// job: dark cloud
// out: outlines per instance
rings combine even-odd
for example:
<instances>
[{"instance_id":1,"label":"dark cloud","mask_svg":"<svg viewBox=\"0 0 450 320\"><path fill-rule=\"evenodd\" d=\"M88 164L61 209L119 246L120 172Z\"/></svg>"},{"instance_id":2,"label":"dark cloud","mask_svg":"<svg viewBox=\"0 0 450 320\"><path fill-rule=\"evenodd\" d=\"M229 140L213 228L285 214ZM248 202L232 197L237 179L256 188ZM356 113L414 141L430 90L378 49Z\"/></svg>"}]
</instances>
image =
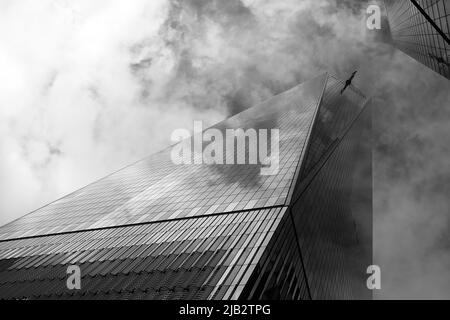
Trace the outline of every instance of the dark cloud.
<instances>
[{"instance_id":1,"label":"dark cloud","mask_svg":"<svg viewBox=\"0 0 450 320\"><path fill-rule=\"evenodd\" d=\"M180 6L187 10L192 10L198 21L203 21L207 18L219 23L223 28L235 28L240 30L254 23L254 16L251 10L239 0L231 0L227 1L215 0L190 0L186 1L180 0L174 0L175 6Z\"/></svg>"}]
</instances>

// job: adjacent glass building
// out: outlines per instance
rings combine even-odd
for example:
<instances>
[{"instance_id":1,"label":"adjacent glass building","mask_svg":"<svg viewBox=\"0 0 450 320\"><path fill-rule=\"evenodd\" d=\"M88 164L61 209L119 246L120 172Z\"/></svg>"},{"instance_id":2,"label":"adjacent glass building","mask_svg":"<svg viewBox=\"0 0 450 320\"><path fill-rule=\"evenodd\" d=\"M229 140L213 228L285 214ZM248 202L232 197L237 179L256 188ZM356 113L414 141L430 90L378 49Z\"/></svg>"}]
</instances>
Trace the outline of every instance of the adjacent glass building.
<instances>
[{"instance_id":1,"label":"adjacent glass building","mask_svg":"<svg viewBox=\"0 0 450 320\"><path fill-rule=\"evenodd\" d=\"M245 165L175 165L170 158L172 147L127 167L0 228L0 299L369 299L372 295L366 287L366 269L372 262L372 189L370 133L371 125L370 103L358 89L351 87L339 94L345 83L328 74L324 74L217 124L214 128L224 132L228 129L279 129L279 171L272 175L260 175L263 164ZM78 265L81 270L81 290L69 290L66 285L68 265Z\"/></svg>"},{"instance_id":2,"label":"adjacent glass building","mask_svg":"<svg viewBox=\"0 0 450 320\"><path fill-rule=\"evenodd\" d=\"M391 31L392 39L396 47L420 62L450 80L450 3L446 0L385 0L386 7Z\"/></svg>"}]
</instances>

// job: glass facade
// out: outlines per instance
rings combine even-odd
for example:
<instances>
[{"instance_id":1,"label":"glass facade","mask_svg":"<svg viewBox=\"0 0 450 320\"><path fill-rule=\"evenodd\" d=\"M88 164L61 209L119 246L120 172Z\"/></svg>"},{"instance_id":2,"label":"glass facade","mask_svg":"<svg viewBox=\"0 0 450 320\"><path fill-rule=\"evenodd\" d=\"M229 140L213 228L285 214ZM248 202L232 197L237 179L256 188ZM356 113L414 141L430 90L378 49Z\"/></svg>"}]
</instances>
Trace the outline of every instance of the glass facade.
<instances>
[{"instance_id":1,"label":"glass facade","mask_svg":"<svg viewBox=\"0 0 450 320\"><path fill-rule=\"evenodd\" d=\"M448 79L450 79L450 3L445 0L419 0L415 1L407 0L385 0L386 7L392 36L395 46L418 61L432 69Z\"/></svg>"},{"instance_id":2,"label":"glass facade","mask_svg":"<svg viewBox=\"0 0 450 320\"><path fill-rule=\"evenodd\" d=\"M72 297L82 299L217 299L238 297L269 241L284 215L285 208L273 208L261 210L245 211L238 214L227 214L125 227L121 227L17 240L0 243L1 253L0 298L31 298L68 299ZM66 289L66 269L68 265L78 265L82 272L82 286L80 291L72 292Z\"/></svg>"},{"instance_id":3,"label":"glass facade","mask_svg":"<svg viewBox=\"0 0 450 320\"><path fill-rule=\"evenodd\" d=\"M291 204L293 219L305 265L313 299L350 299L371 298L365 283L367 275L361 267L372 260L372 203L370 195L372 191L370 142L371 110L368 104L363 113L358 115L358 119L339 139L339 143L331 144L317 165L298 186ZM366 144L359 144L362 139Z\"/></svg>"},{"instance_id":4,"label":"glass facade","mask_svg":"<svg viewBox=\"0 0 450 320\"><path fill-rule=\"evenodd\" d=\"M164 150L69 195L22 218L0 229L0 240L108 227L221 213L286 204L289 189L293 182L295 172L327 77L321 76L224 121L213 127L223 132L227 129L269 129L276 128L280 130L279 171L277 175L265 176L260 175L260 165L175 165L171 158L171 148Z\"/></svg>"},{"instance_id":5,"label":"glass facade","mask_svg":"<svg viewBox=\"0 0 450 320\"><path fill-rule=\"evenodd\" d=\"M356 88L350 87L343 95L339 92L345 83L330 75L324 74L226 120L212 127L224 132L228 129L280 129L279 168L277 174L265 176L259 173L264 164L246 165L174 165L171 160L169 148L142 160L0 228L0 299L311 299L370 298L370 292L365 287L365 269L371 264L371 237L364 237L361 230L371 230L371 188L356 185L355 180L371 186L370 148L364 148L368 143L363 134L370 126L368 101ZM69 265L79 265L82 277L80 290L71 291L66 288L66 270ZM364 172L363 179L354 179L357 172Z\"/></svg>"}]
</instances>

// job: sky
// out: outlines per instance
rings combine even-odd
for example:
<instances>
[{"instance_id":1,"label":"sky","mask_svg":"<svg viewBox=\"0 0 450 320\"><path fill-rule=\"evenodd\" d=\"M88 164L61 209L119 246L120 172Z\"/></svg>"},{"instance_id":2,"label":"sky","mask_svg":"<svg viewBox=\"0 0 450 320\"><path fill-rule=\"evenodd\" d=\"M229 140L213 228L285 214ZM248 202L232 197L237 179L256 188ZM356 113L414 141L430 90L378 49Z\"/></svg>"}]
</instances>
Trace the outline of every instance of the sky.
<instances>
[{"instance_id":1,"label":"sky","mask_svg":"<svg viewBox=\"0 0 450 320\"><path fill-rule=\"evenodd\" d=\"M450 133L450 83L383 41L386 32L370 33L365 27L366 1L336 0L221 0L135 0L131 1L111 0L1 0L0 5L0 190L0 224L4 224L168 145L172 131L179 128L191 128L195 119L210 125L326 71L345 78L358 69L355 85L374 98L374 262L382 267L382 290L375 295L380 298L450 298L450 281L446 274L450 267L449 243L447 237L449 229L450 149L446 138Z\"/></svg>"}]
</instances>

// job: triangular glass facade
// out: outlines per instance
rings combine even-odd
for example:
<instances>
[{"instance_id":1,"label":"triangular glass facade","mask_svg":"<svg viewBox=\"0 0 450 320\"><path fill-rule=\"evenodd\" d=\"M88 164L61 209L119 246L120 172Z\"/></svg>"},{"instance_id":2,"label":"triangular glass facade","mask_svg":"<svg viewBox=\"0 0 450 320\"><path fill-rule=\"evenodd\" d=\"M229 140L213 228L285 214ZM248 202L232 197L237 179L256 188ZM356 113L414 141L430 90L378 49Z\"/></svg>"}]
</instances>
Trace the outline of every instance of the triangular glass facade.
<instances>
[{"instance_id":1,"label":"triangular glass facade","mask_svg":"<svg viewBox=\"0 0 450 320\"><path fill-rule=\"evenodd\" d=\"M262 299L370 298L368 290L361 289L365 282L365 271L371 260L371 245L362 242L360 225L371 225L371 187L359 188L355 194L354 177L360 167L365 169L366 184L371 186L370 153L362 134L371 122L366 99L356 88L351 87L341 94L343 82L328 74L324 74L213 126L224 134L227 129L279 129L279 170L274 175L261 175L262 164L246 165L175 165L170 158L171 147L123 169L0 228L0 298L65 298L186 299ZM73 291L66 289L66 270L69 265L78 265L82 273L81 289ZM357 192L366 202L357 201L358 217L354 216L353 204Z\"/></svg>"}]
</instances>

